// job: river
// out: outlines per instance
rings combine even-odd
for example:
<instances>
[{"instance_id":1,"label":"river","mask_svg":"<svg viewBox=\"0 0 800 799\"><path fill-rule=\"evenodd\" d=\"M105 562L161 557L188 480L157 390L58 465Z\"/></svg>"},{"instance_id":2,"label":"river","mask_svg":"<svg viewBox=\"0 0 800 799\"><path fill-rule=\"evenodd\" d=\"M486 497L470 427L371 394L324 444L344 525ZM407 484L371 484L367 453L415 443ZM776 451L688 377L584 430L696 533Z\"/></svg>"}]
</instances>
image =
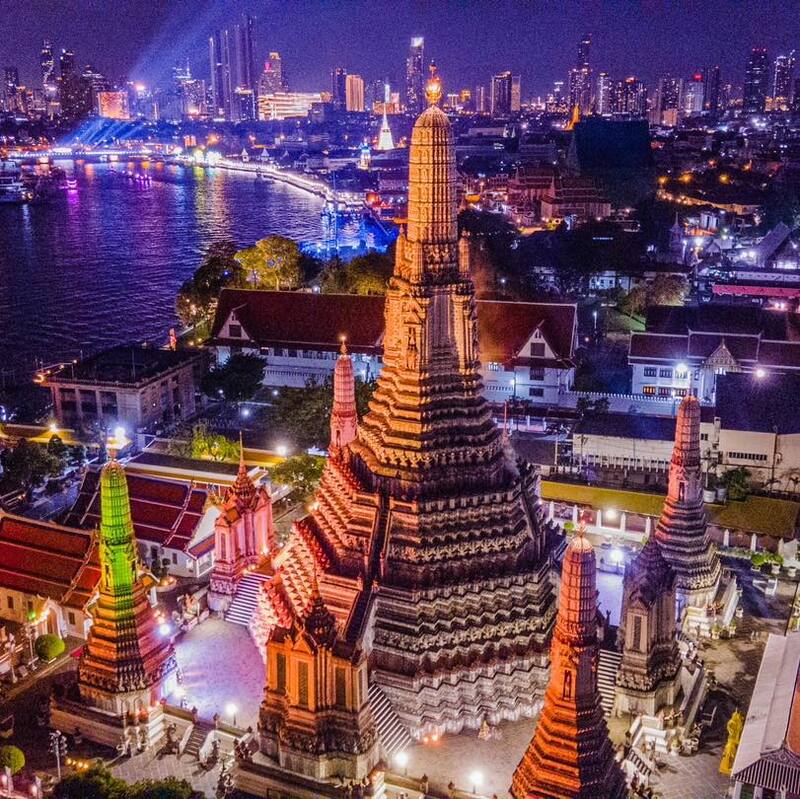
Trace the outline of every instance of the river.
<instances>
[{"instance_id":1,"label":"river","mask_svg":"<svg viewBox=\"0 0 800 799\"><path fill-rule=\"evenodd\" d=\"M300 241L319 241L324 233L321 219L322 199L281 183L258 182L248 175L227 171L153 164L148 168L153 180L143 186L123 179L107 165L61 163L77 180L77 192L61 192L50 201L28 205L0 205L0 370L22 374L38 359L45 364L71 359L124 341L166 340L169 328L175 325L174 300L180 284L193 273L207 244L230 238L243 247L268 234L281 234Z\"/></svg>"}]
</instances>

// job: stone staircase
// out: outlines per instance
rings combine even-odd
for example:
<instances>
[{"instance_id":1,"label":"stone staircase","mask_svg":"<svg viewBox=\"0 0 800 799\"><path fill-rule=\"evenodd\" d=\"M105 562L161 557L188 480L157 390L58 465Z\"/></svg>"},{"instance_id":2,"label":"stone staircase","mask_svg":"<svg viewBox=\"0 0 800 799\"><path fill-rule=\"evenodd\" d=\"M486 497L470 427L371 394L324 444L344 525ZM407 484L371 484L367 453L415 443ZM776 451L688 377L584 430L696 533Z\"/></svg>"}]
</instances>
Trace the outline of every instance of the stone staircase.
<instances>
[{"instance_id":1,"label":"stone staircase","mask_svg":"<svg viewBox=\"0 0 800 799\"><path fill-rule=\"evenodd\" d=\"M598 666L598 689L601 695L602 705L606 716L610 715L613 709L614 704L616 676L622 659L621 653L611 650L601 648L599 651Z\"/></svg>"},{"instance_id":2,"label":"stone staircase","mask_svg":"<svg viewBox=\"0 0 800 799\"><path fill-rule=\"evenodd\" d=\"M264 582L270 579L269 575L257 572L249 572L243 576L238 585L236 593L224 617L226 621L244 626L248 626L254 615L260 591Z\"/></svg>"},{"instance_id":3,"label":"stone staircase","mask_svg":"<svg viewBox=\"0 0 800 799\"><path fill-rule=\"evenodd\" d=\"M406 727L400 720L382 689L374 682L369 685L368 695L371 708L385 756L389 761L394 754L411 746L413 742Z\"/></svg>"},{"instance_id":4,"label":"stone staircase","mask_svg":"<svg viewBox=\"0 0 800 799\"><path fill-rule=\"evenodd\" d=\"M193 760L199 760L199 753L209 733L214 729L213 725L203 721L198 720L193 727L191 733L183 750L182 754L186 755Z\"/></svg>"}]
</instances>

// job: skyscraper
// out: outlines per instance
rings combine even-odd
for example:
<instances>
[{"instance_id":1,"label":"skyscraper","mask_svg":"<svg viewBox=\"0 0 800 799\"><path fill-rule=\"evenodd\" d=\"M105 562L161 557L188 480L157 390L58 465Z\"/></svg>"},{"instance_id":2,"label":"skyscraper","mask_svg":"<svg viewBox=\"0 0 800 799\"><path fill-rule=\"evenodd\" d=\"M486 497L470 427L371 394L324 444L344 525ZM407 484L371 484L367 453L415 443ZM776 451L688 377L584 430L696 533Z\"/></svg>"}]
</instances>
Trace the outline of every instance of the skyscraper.
<instances>
[{"instance_id":1,"label":"skyscraper","mask_svg":"<svg viewBox=\"0 0 800 799\"><path fill-rule=\"evenodd\" d=\"M656 101L657 123L662 125L675 126L678 121L683 85L682 79L669 75L663 75L659 81L658 92Z\"/></svg>"},{"instance_id":2,"label":"skyscraper","mask_svg":"<svg viewBox=\"0 0 800 799\"><path fill-rule=\"evenodd\" d=\"M703 112L706 90L702 73L694 73L691 78L684 83L680 106L682 115L686 117L695 116Z\"/></svg>"},{"instance_id":3,"label":"skyscraper","mask_svg":"<svg viewBox=\"0 0 800 799\"><path fill-rule=\"evenodd\" d=\"M486 113L486 106L485 87L482 85L476 85L474 93L474 109L476 113Z\"/></svg>"},{"instance_id":4,"label":"skyscraper","mask_svg":"<svg viewBox=\"0 0 800 799\"><path fill-rule=\"evenodd\" d=\"M569 100L570 108L577 106L581 112L589 110L591 99L591 69L589 65L589 55L591 44L591 34L585 34L580 41L577 60L575 65L569 74Z\"/></svg>"},{"instance_id":5,"label":"skyscraper","mask_svg":"<svg viewBox=\"0 0 800 799\"><path fill-rule=\"evenodd\" d=\"M511 83L511 112L514 113L521 111L521 75L513 75Z\"/></svg>"},{"instance_id":6,"label":"skyscraper","mask_svg":"<svg viewBox=\"0 0 800 799\"><path fill-rule=\"evenodd\" d=\"M347 74L345 84L345 107L348 112L363 112L365 108L364 99L364 80L360 75L352 74Z\"/></svg>"},{"instance_id":7,"label":"skyscraper","mask_svg":"<svg viewBox=\"0 0 800 799\"><path fill-rule=\"evenodd\" d=\"M331 91L332 101L336 109L342 109L346 108L346 100L347 92L346 88L347 80L347 70L341 67L337 67L331 71Z\"/></svg>"},{"instance_id":8,"label":"skyscraper","mask_svg":"<svg viewBox=\"0 0 800 799\"><path fill-rule=\"evenodd\" d=\"M613 109L613 82L607 72L600 72L597 79L596 102L596 110L599 115L606 115L612 113Z\"/></svg>"},{"instance_id":9,"label":"skyscraper","mask_svg":"<svg viewBox=\"0 0 800 799\"><path fill-rule=\"evenodd\" d=\"M62 49L59 64L59 92L62 118L68 122L76 122L88 115L91 111L93 106L92 97L92 85L79 75L76 68L74 51L67 49Z\"/></svg>"},{"instance_id":10,"label":"skyscraper","mask_svg":"<svg viewBox=\"0 0 800 799\"><path fill-rule=\"evenodd\" d=\"M765 109L768 90L769 64L768 54L765 48L756 47L751 50L748 60L746 70L743 97L743 110L747 113L763 113Z\"/></svg>"},{"instance_id":11,"label":"skyscraper","mask_svg":"<svg viewBox=\"0 0 800 799\"><path fill-rule=\"evenodd\" d=\"M264 69L260 76L258 83L258 95L260 96L282 92L286 90L283 72L283 67L281 57L278 52L272 51L269 55L264 64Z\"/></svg>"},{"instance_id":12,"label":"skyscraper","mask_svg":"<svg viewBox=\"0 0 800 799\"><path fill-rule=\"evenodd\" d=\"M236 55L236 87L250 89L255 95L257 88L258 75L256 66L254 46L254 38L255 18L247 13L235 27Z\"/></svg>"},{"instance_id":13,"label":"skyscraper","mask_svg":"<svg viewBox=\"0 0 800 799\"><path fill-rule=\"evenodd\" d=\"M220 30L216 30L209 38L209 53L211 80L212 117L224 118L226 114L226 102L224 72L222 34Z\"/></svg>"},{"instance_id":14,"label":"skyscraper","mask_svg":"<svg viewBox=\"0 0 800 799\"><path fill-rule=\"evenodd\" d=\"M4 85L5 107L7 111L12 112L20 110L18 106L19 94L19 79L18 68L11 66L7 66L4 70Z\"/></svg>"},{"instance_id":15,"label":"skyscraper","mask_svg":"<svg viewBox=\"0 0 800 799\"><path fill-rule=\"evenodd\" d=\"M712 113L719 111L721 107L721 80L720 65L715 65L706 71L706 83L705 108Z\"/></svg>"},{"instance_id":16,"label":"skyscraper","mask_svg":"<svg viewBox=\"0 0 800 799\"><path fill-rule=\"evenodd\" d=\"M46 96L52 91L54 93L56 89L55 63L54 58L52 44L49 39L44 39L40 55L40 65L42 80L42 89Z\"/></svg>"},{"instance_id":17,"label":"skyscraper","mask_svg":"<svg viewBox=\"0 0 800 799\"><path fill-rule=\"evenodd\" d=\"M491 86L491 112L493 116L504 116L520 110L520 77L512 75L511 71L505 71L492 77Z\"/></svg>"},{"instance_id":18,"label":"skyscraper","mask_svg":"<svg viewBox=\"0 0 800 799\"><path fill-rule=\"evenodd\" d=\"M786 110L790 107L791 99L792 81L794 72L795 62L795 51L793 50L787 55L781 55L777 56L774 66L772 98L773 98L773 110Z\"/></svg>"},{"instance_id":19,"label":"skyscraper","mask_svg":"<svg viewBox=\"0 0 800 799\"><path fill-rule=\"evenodd\" d=\"M421 112L424 106L424 37L416 36L411 39L410 49L406 64L406 108L408 112L415 115Z\"/></svg>"}]
</instances>

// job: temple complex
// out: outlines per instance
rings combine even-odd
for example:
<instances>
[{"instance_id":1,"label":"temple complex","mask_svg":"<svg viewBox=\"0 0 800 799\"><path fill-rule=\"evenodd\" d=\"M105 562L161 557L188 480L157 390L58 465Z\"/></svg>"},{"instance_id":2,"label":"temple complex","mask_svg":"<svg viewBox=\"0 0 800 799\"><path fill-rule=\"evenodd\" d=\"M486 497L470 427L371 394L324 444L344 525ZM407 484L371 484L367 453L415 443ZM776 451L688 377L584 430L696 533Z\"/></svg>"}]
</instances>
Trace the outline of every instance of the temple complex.
<instances>
[{"instance_id":1,"label":"temple complex","mask_svg":"<svg viewBox=\"0 0 800 799\"><path fill-rule=\"evenodd\" d=\"M256 486L248 474L244 459L244 450L240 440L240 462L237 477L224 496L214 528L215 538L215 563L211 578L208 602L211 610L224 613L230 605L243 575L263 561L265 557L275 551L275 543L271 494L266 486Z\"/></svg>"},{"instance_id":2,"label":"temple complex","mask_svg":"<svg viewBox=\"0 0 800 799\"><path fill-rule=\"evenodd\" d=\"M661 516L656 526L655 537L664 557L676 574L677 623L685 630L708 634L714 623L727 624L734 612L738 597L734 577L723 581L718 553L707 532L703 493L700 445L700 403L696 397L686 395L681 402L677 413L675 440L669 475L668 492Z\"/></svg>"},{"instance_id":3,"label":"temple complex","mask_svg":"<svg viewBox=\"0 0 800 799\"><path fill-rule=\"evenodd\" d=\"M177 664L170 639L161 633L140 574L125 473L121 465L113 459L103 469L101 475L101 519L98 540L101 575L98 600L93 613L93 621L78 669L79 704L67 698L54 700L50 722L65 733L80 729L84 735L101 743L116 745L125 740L138 746L157 740L163 729L163 714L158 701L170 692Z\"/></svg>"},{"instance_id":4,"label":"temple complex","mask_svg":"<svg viewBox=\"0 0 800 799\"><path fill-rule=\"evenodd\" d=\"M538 475L524 462L516 461L495 424L481 390L477 342L474 290L469 271L469 250L457 236L455 154L450 122L437 105L442 91L435 75L429 86L429 108L417 119L411 141L408 226L398 239L394 273L387 292L384 365L367 414L356 427L346 354L338 360L330 455L309 515L295 524L291 537L275 559L276 576L265 585L251 629L259 645L265 641L269 675L260 729L262 752L274 754L272 727L278 698L277 654L302 645L305 622L315 602L324 604L336 623L330 650L342 656L319 659L328 686L361 673L357 696L347 697L348 724L341 741L360 740L356 750L368 753L372 720L361 708L366 693L382 693L399 721L415 738L535 714L547 683L549 644L556 611L551 578L553 554L564 541L546 522L538 501ZM371 755L354 755L354 779L364 779ZM343 743L318 735L316 760ZM320 766L294 760L304 774L320 774ZM333 727L341 731L342 715ZM329 713L324 703L316 713Z\"/></svg>"},{"instance_id":5,"label":"temple complex","mask_svg":"<svg viewBox=\"0 0 800 799\"><path fill-rule=\"evenodd\" d=\"M662 555L655 539L650 538L637 556L626 568L624 578L621 620L619 634L622 650L622 660L617 674L614 711L618 715L625 713L654 715L664 707L671 707L676 699L680 688L679 675L681 662L677 644L675 620L675 574Z\"/></svg>"},{"instance_id":6,"label":"temple complex","mask_svg":"<svg viewBox=\"0 0 800 799\"><path fill-rule=\"evenodd\" d=\"M514 773L510 793L516 799L620 799L628 794L623 773L617 762L609 736L597 683L599 649L595 553L581 524L578 532L567 547L563 562L559 608L551 649L551 672L543 706L533 738Z\"/></svg>"}]
</instances>

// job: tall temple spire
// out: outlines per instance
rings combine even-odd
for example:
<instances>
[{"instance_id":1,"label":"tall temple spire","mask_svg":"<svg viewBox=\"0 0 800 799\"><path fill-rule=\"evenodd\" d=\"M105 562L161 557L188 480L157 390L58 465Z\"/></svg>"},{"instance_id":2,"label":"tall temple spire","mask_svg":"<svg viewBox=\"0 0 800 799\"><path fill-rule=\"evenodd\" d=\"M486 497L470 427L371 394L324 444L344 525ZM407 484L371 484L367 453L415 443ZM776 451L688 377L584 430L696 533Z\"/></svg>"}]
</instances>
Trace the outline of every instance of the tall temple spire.
<instances>
[{"instance_id":1,"label":"tall temple spire","mask_svg":"<svg viewBox=\"0 0 800 799\"><path fill-rule=\"evenodd\" d=\"M386 104L384 104L383 116L376 149L380 151L385 151L394 149L394 145L392 133L389 124L386 108Z\"/></svg>"},{"instance_id":2,"label":"tall temple spire","mask_svg":"<svg viewBox=\"0 0 800 799\"><path fill-rule=\"evenodd\" d=\"M676 587L679 605L684 606L704 606L713 600L720 578L720 562L715 548L708 535L703 501L700 441L700 403L696 397L688 396L682 400L677 413L675 441L669 472L668 492L661 516L656 526L655 537L665 558L677 575Z\"/></svg>"},{"instance_id":3,"label":"tall temple spire","mask_svg":"<svg viewBox=\"0 0 800 799\"><path fill-rule=\"evenodd\" d=\"M238 503L244 506L249 506L252 502L256 493L256 487L249 475L244 456L243 435L240 430L239 439L239 444L240 456L237 476L231 487L231 494L236 497Z\"/></svg>"},{"instance_id":4,"label":"tall temple spire","mask_svg":"<svg viewBox=\"0 0 800 799\"><path fill-rule=\"evenodd\" d=\"M335 366L333 382L333 404L330 423L331 427L331 435L330 446L332 450L338 450L346 446L355 439L358 425L355 392L355 381L352 361L343 338L341 342L340 353Z\"/></svg>"},{"instance_id":5,"label":"tall temple spire","mask_svg":"<svg viewBox=\"0 0 800 799\"><path fill-rule=\"evenodd\" d=\"M538 473L506 449L482 392L474 295L466 247L458 244L454 139L449 119L437 105L442 90L434 73L429 86L429 107L418 117L410 140L408 226L399 237L385 304L384 361L367 413L359 422L355 438L328 459L309 516L297 521L282 553L277 577L264 593L252 628L271 665L288 628L300 625L312 598L311 569L321 569L320 593L337 619L336 650L343 652L380 687L413 738L479 726L487 715L493 723L535 713L546 684L550 637L556 614L550 567L564 540L548 525L539 502ZM269 682L262 711L262 729L271 729L281 698ZM264 734L264 751L272 752L273 740Z\"/></svg>"},{"instance_id":6,"label":"tall temple spire","mask_svg":"<svg viewBox=\"0 0 800 799\"><path fill-rule=\"evenodd\" d=\"M675 594L675 574L664 558L655 539L651 536L634 560L625 567L621 619L619 634L622 650L622 660L617 674L615 694L615 712L619 715L627 713L655 716L662 707L673 705L678 692L680 663L675 624L676 605Z\"/></svg>"},{"instance_id":7,"label":"tall temple spire","mask_svg":"<svg viewBox=\"0 0 800 799\"><path fill-rule=\"evenodd\" d=\"M82 696L93 704L119 712L127 694L135 694L139 700L144 690L148 702L160 698L160 684L176 666L173 648L169 640L161 635L144 587L137 573L138 559L126 479L123 467L113 459L101 471L101 518L99 534L99 556L101 567L100 592L93 623L79 668L79 684Z\"/></svg>"},{"instance_id":8,"label":"tall temple spire","mask_svg":"<svg viewBox=\"0 0 800 799\"><path fill-rule=\"evenodd\" d=\"M599 652L595 553L585 534L583 521L578 532L567 547L563 563L559 609L552 643L550 680L534 737L513 775L511 793L514 799L622 799L626 792L624 776L615 759L597 687L597 665Z\"/></svg>"}]
</instances>

